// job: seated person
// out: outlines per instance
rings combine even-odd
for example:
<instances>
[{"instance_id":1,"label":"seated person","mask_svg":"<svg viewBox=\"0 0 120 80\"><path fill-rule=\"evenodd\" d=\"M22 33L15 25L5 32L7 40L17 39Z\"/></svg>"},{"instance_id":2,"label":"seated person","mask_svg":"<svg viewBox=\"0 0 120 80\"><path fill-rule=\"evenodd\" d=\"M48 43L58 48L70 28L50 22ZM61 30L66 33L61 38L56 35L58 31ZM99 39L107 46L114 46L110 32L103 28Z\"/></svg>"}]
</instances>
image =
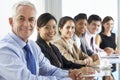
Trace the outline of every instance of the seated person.
<instances>
[{"instance_id":1,"label":"seated person","mask_svg":"<svg viewBox=\"0 0 120 80\"><path fill-rule=\"evenodd\" d=\"M37 44L33 41L28 39L32 34L35 27L36 21L35 17L36 15L36 10L33 4L27 1L20 1L13 6L12 11L12 15L9 19L9 21L11 28L12 31L5 36L4 38L0 40L0 80L71 80L82 79L81 74L81 72L76 70L72 70L68 71L69 70L63 70L54 66L50 64L49 60L46 58L45 57L41 51L41 50Z\"/></svg>"},{"instance_id":2,"label":"seated person","mask_svg":"<svg viewBox=\"0 0 120 80\"><path fill-rule=\"evenodd\" d=\"M92 57L90 57L86 54L80 50L78 48L75 43L72 39L72 37L75 31L75 23L74 19L68 16L64 16L66 17L62 17L59 22L58 25L59 30L60 34L60 38L58 38L58 39L54 41L54 44L57 46L61 53L66 59L71 61L75 63L88 65L92 65L93 64L93 60Z\"/></svg>"},{"instance_id":3,"label":"seated person","mask_svg":"<svg viewBox=\"0 0 120 80\"><path fill-rule=\"evenodd\" d=\"M52 41L54 36L55 36L56 32L56 26L57 22L54 16L48 13L45 13L41 15L38 17L37 24L37 26L38 34L36 42L40 47L45 56L49 59L51 64L63 69L69 69L82 68L79 70L83 73L87 74L91 72L90 70L92 69L88 67L83 67L83 65L73 63L73 62L66 60L67 59L63 56L61 54L59 50L56 46L51 43L51 39Z\"/></svg>"},{"instance_id":4,"label":"seated person","mask_svg":"<svg viewBox=\"0 0 120 80\"><path fill-rule=\"evenodd\" d=\"M85 53L89 55L90 56L92 56L95 62L93 63L96 65L100 63L99 59L98 54L93 52L92 50L88 48L87 44L85 42L84 37L83 39L87 26L87 15L84 13L80 13L74 17L75 22L76 24L75 28L75 32L72 38L73 38L73 40L77 43L77 47Z\"/></svg>"},{"instance_id":5,"label":"seated person","mask_svg":"<svg viewBox=\"0 0 120 80\"><path fill-rule=\"evenodd\" d=\"M120 53L120 50L118 49L117 48L116 41L116 37L115 33L112 32L113 27L114 25L114 21L112 17L111 16L107 16L103 19L102 24L102 28L100 33L96 35L96 40L95 40L97 45L102 49L104 49L108 55L112 54L113 53Z\"/></svg>"},{"instance_id":6,"label":"seated person","mask_svg":"<svg viewBox=\"0 0 120 80\"><path fill-rule=\"evenodd\" d=\"M102 24L102 28L100 33L98 35L97 33L96 39L97 40L95 40L97 45L102 49L104 49L104 50L107 54L108 55L116 53L117 54L118 53L119 55L120 51L119 49L117 49L116 41L116 37L115 33L112 32L112 30L114 26L114 21L112 17L111 16L107 16L103 19ZM115 72L116 70L116 64L112 64L112 72Z\"/></svg>"}]
</instances>

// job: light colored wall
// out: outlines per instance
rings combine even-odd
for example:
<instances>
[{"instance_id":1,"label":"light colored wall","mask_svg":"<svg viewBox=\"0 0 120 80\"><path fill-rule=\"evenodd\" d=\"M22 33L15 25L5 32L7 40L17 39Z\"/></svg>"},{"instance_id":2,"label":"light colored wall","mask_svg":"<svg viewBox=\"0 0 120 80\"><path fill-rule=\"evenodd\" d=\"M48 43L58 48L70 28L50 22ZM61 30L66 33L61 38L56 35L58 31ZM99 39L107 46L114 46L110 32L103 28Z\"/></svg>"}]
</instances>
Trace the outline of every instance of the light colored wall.
<instances>
[{"instance_id":1,"label":"light colored wall","mask_svg":"<svg viewBox=\"0 0 120 80\"><path fill-rule=\"evenodd\" d=\"M10 25L9 24L8 19L10 15L12 5L16 2L21 0L1 0L0 3L0 11L1 9L0 18L0 39L4 37L11 29ZM37 18L41 13L45 12L45 6L44 8L45 4L44 1L46 0L28 0L31 2L36 6L37 12ZM35 28L33 35L30 37L30 38L34 40L36 40L36 36L37 32Z\"/></svg>"},{"instance_id":2,"label":"light colored wall","mask_svg":"<svg viewBox=\"0 0 120 80\"><path fill-rule=\"evenodd\" d=\"M117 35L118 27L118 13L117 9L118 11L117 7L118 9L117 5L118 7L117 2L117 0L75 0L77 1L73 0L68 1L70 0L62 0L62 5L63 3L62 7L63 11L62 9L62 16L66 16L67 15L73 17L79 13L86 13L87 15L88 16L92 14L96 14L100 16L102 18L104 18L106 16L112 16L114 20L114 24L113 33L114 31Z\"/></svg>"}]
</instances>

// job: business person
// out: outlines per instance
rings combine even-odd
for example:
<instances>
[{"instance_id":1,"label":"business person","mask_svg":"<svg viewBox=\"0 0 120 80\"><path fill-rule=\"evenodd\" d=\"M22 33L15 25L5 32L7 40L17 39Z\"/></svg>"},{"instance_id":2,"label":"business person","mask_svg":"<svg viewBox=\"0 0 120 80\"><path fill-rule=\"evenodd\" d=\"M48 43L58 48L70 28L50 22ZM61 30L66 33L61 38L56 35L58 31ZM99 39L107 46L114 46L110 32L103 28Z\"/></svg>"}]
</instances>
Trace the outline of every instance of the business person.
<instances>
[{"instance_id":1,"label":"business person","mask_svg":"<svg viewBox=\"0 0 120 80\"><path fill-rule=\"evenodd\" d=\"M64 69L80 68L82 67L82 65L73 63L65 59L65 57L61 55L61 54L58 48L53 44L51 42L53 39L56 33L56 29L57 21L54 16L49 13L44 13L38 17L37 22L37 26L38 34L36 42L40 47L45 56L50 60L51 64Z\"/></svg>"},{"instance_id":2,"label":"business person","mask_svg":"<svg viewBox=\"0 0 120 80\"><path fill-rule=\"evenodd\" d=\"M66 17L62 17L59 21L58 26L60 34L60 38L58 38L58 39L54 41L54 43L58 48L63 56L68 60L72 61L72 62L80 64L91 65L93 63L93 59L86 54L84 53L80 50L78 48L75 43L72 39L72 37L75 31L75 23L74 19L68 16L64 16Z\"/></svg>"},{"instance_id":3,"label":"business person","mask_svg":"<svg viewBox=\"0 0 120 80\"><path fill-rule=\"evenodd\" d=\"M49 13L44 13L38 17L37 22L37 26L38 34L36 42L39 46L44 54L50 61L51 64L63 69L69 69L67 70L78 68L78 70L82 72L84 74L89 74L86 72L90 72L92 71L91 68L87 67L83 67L82 65L73 63L74 62L69 61L63 56L61 54L58 48L53 44L52 43L51 41L53 40L56 33L56 28L57 22L55 17ZM90 78L88 79L90 80ZM87 80L86 78L85 80Z\"/></svg>"},{"instance_id":4,"label":"business person","mask_svg":"<svg viewBox=\"0 0 120 80\"><path fill-rule=\"evenodd\" d=\"M101 25L101 21L102 23L101 18L101 17L95 14L91 14L93 15L90 15L87 21L88 21L87 29L85 33L85 36L84 37L88 47L94 52L99 54L97 55L101 56L99 57L106 56L107 54L103 49L99 48L100 47L96 45L95 42L95 38L96 34L99 29ZM112 80L114 79L109 77L111 76L104 76L109 78L106 79L104 78L102 79L106 80Z\"/></svg>"},{"instance_id":5,"label":"business person","mask_svg":"<svg viewBox=\"0 0 120 80\"><path fill-rule=\"evenodd\" d=\"M111 16L107 16L103 19L102 24L102 28L100 33L96 35L96 40L95 40L97 45L102 49L104 49L109 56L111 53L117 53L115 54L120 53L120 50L118 49L117 48L116 41L116 37L115 33L112 32L112 31L114 27L114 21L112 17Z\"/></svg>"},{"instance_id":6,"label":"business person","mask_svg":"<svg viewBox=\"0 0 120 80\"><path fill-rule=\"evenodd\" d=\"M102 49L104 49L104 51L108 54L106 55L115 54L113 53L118 54L120 53L120 51L119 49L117 49L116 41L116 37L115 33L112 32L112 30L114 27L114 21L112 17L111 16L107 16L103 19L102 24L102 28L100 33L98 35L97 33L96 39L97 40L95 40L97 45ZM116 64L112 64L112 69L113 75L116 70Z\"/></svg>"},{"instance_id":7,"label":"business person","mask_svg":"<svg viewBox=\"0 0 120 80\"><path fill-rule=\"evenodd\" d=\"M99 53L97 54L101 57L102 56L106 56L107 55L105 51L98 47L95 43L95 38L96 34L99 29L101 25L101 17L97 16L99 15L93 14L91 15L90 15L87 21L88 22L86 31L84 37L83 37L85 42L87 45L89 49L92 49L90 50L94 52L95 53Z\"/></svg>"},{"instance_id":8,"label":"business person","mask_svg":"<svg viewBox=\"0 0 120 80\"><path fill-rule=\"evenodd\" d=\"M82 37L84 37L87 26L87 15L84 13L80 13L74 17L74 19L76 24L75 28L75 32L72 38L73 38L73 40L77 43L77 47L81 50L88 55L93 57L94 61L94 64L92 65L98 65L100 63L99 60L98 54L93 52L93 51L88 48L86 42L85 44L85 39Z\"/></svg>"},{"instance_id":9,"label":"business person","mask_svg":"<svg viewBox=\"0 0 120 80\"><path fill-rule=\"evenodd\" d=\"M33 4L27 1L19 1L19 2L12 6L12 15L9 19L9 21L11 28L11 32L3 38L0 42L0 80L71 80L71 79L75 80L80 78L80 72L73 70L69 71L58 68L50 64L49 60L44 56L39 47L35 42L28 39L33 32L36 22L35 15L36 17L36 10Z\"/></svg>"}]
</instances>

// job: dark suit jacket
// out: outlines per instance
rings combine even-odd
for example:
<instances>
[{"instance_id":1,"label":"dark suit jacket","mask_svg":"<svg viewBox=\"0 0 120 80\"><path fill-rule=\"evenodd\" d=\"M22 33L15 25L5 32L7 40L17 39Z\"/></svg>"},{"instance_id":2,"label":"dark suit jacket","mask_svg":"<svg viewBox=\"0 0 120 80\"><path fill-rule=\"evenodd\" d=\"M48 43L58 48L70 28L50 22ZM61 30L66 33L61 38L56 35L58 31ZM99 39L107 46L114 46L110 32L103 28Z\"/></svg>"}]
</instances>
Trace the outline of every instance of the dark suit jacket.
<instances>
[{"instance_id":1,"label":"dark suit jacket","mask_svg":"<svg viewBox=\"0 0 120 80\"><path fill-rule=\"evenodd\" d=\"M48 58L52 65L59 67L59 63L58 62L53 54L53 51L52 53L51 49L45 41L40 37L41 38L37 39L36 43L38 44L42 51L46 58L47 57ZM80 68L84 66L85 65L81 65L79 64L73 63L70 61L66 60L64 56L62 56L60 52L56 46L52 44L50 44L53 50L57 56L57 57L59 61L62 65L61 68L63 69L67 69Z\"/></svg>"}]
</instances>

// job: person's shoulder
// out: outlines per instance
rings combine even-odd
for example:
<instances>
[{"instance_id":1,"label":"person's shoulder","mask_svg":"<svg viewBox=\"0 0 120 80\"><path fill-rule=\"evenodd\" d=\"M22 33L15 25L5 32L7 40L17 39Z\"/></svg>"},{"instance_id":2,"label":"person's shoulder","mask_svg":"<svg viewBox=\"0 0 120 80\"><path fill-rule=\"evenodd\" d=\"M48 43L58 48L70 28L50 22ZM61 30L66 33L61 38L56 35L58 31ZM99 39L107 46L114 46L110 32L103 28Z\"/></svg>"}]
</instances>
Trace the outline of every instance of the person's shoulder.
<instances>
[{"instance_id":1,"label":"person's shoulder","mask_svg":"<svg viewBox=\"0 0 120 80\"><path fill-rule=\"evenodd\" d=\"M0 48L2 48L6 47L10 45L11 44L5 41L1 40L0 41Z\"/></svg>"},{"instance_id":2,"label":"person's shoulder","mask_svg":"<svg viewBox=\"0 0 120 80\"><path fill-rule=\"evenodd\" d=\"M62 46L63 48L63 46L66 47L67 46L65 40L61 37L59 37L59 38L53 41L53 44L58 47L58 48Z\"/></svg>"},{"instance_id":3,"label":"person's shoulder","mask_svg":"<svg viewBox=\"0 0 120 80\"><path fill-rule=\"evenodd\" d=\"M96 34L96 37L101 37L102 35L103 34L100 33Z\"/></svg>"},{"instance_id":4,"label":"person's shoulder","mask_svg":"<svg viewBox=\"0 0 120 80\"><path fill-rule=\"evenodd\" d=\"M57 46L53 44L50 45L56 50L58 50Z\"/></svg>"},{"instance_id":5,"label":"person's shoulder","mask_svg":"<svg viewBox=\"0 0 120 80\"><path fill-rule=\"evenodd\" d=\"M59 37L53 41L54 45L55 43L59 43L63 40L61 39L63 38Z\"/></svg>"},{"instance_id":6,"label":"person's shoulder","mask_svg":"<svg viewBox=\"0 0 120 80\"><path fill-rule=\"evenodd\" d=\"M28 44L29 42L30 46L34 46L32 47L37 46L37 43L36 42L32 40L28 40Z\"/></svg>"},{"instance_id":7,"label":"person's shoulder","mask_svg":"<svg viewBox=\"0 0 120 80\"><path fill-rule=\"evenodd\" d=\"M13 40L11 39L7 40L9 39L4 39L0 41L0 53L1 51L12 52L20 52L21 48L20 50L21 47Z\"/></svg>"},{"instance_id":8,"label":"person's shoulder","mask_svg":"<svg viewBox=\"0 0 120 80\"><path fill-rule=\"evenodd\" d=\"M115 33L111 33L111 37L116 38L116 34Z\"/></svg>"},{"instance_id":9,"label":"person's shoulder","mask_svg":"<svg viewBox=\"0 0 120 80\"><path fill-rule=\"evenodd\" d=\"M117 35L116 34L112 32L111 34L113 35Z\"/></svg>"},{"instance_id":10,"label":"person's shoulder","mask_svg":"<svg viewBox=\"0 0 120 80\"><path fill-rule=\"evenodd\" d=\"M28 43L33 51L35 52L33 53L41 52L41 49L35 41L31 40L29 40Z\"/></svg>"},{"instance_id":11,"label":"person's shoulder","mask_svg":"<svg viewBox=\"0 0 120 80\"><path fill-rule=\"evenodd\" d=\"M76 41L76 34L74 34L73 33L72 40Z\"/></svg>"},{"instance_id":12,"label":"person's shoulder","mask_svg":"<svg viewBox=\"0 0 120 80\"><path fill-rule=\"evenodd\" d=\"M2 44L0 46L3 47L8 47L12 45L15 45L17 43L8 35L5 36L5 37L0 40L0 44Z\"/></svg>"}]
</instances>

